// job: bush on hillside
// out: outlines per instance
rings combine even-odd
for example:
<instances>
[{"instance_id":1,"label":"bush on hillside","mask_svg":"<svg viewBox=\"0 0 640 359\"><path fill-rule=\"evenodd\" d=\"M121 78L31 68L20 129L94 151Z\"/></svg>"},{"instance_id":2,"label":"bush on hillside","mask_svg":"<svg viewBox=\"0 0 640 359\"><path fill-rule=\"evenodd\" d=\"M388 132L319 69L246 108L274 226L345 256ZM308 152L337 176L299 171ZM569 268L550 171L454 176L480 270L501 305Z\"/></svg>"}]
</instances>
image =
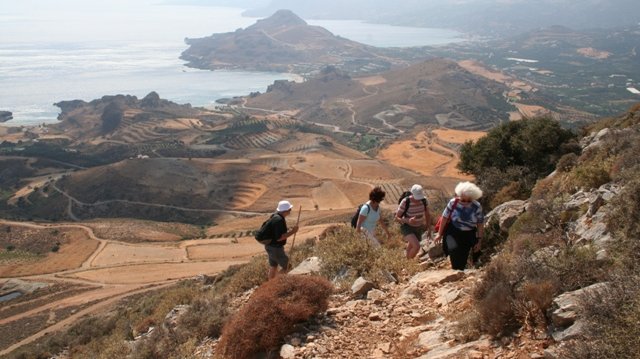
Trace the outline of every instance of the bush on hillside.
<instances>
[{"instance_id":1,"label":"bush on hillside","mask_svg":"<svg viewBox=\"0 0 640 359\"><path fill-rule=\"evenodd\" d=\"M344 275L346 271L350 271L354 276L344 278L345 283L350 285L355 276L363 276L377 284L383 283L387 280L387 273L399 275L403 273L407 275L412 275L418 271L418 266L415 260L407 260L402 250L404 246L399 235L395 235L391 241L384 239L380 248L374 248L358 233L349 226L338 226L328 233L325 238L317 243L314 253L322 260L322 275L330 279Z\"/></svg>"},{"instance_id":2,"label":"bush on hillside","mask_svg":"<svg viewBox=\"0 0 640 359\"><path fill-rule=\"evenodd\" d=\"M231 266L219 276L218 282L218 287L223 289L226 293L232 294L239 294L261 284L267 280L268 266L267 258L263 254L252 258L248 263L241 265Z\"/></svg>"},{"instance_id":3,"label":"bush on hillside","mask_svg":"<svg viewBox=\"0 0 640 359\"><path fill-rule=\"evenodd\" d=\"M640 333L640 285L640 275L618 275L609 283L605 293L594 294L583 298L582 303L585 309L584 316L588 324L584 327L587 338L572 341L560 349L560 357L570 359L589 359L610 358L631 359L640 358L640 348L637 344Z\"/></svg>"},{"instance_id":4,"label":"bush on hillside","mask_svg":"<svg viewBox=\"0 0 640 359\"><path fill-rule=\"evenodd\" d=\"M276 350L282 342L285 336L295 331L295 325L308 320L316 314L327 309L328 299L333 289L332 285L325 279L320 277L287 275L278 277L265 283L256 290L247 304L242 307L224 327L218 347L218 353L227 358L241 359L254 357L261 352Z\"/></svg>"},{"instance_id":5,"label":"bush on hillside","mask_svg":"<svg viewBox=\"0 0 640 359\"><path fill-rule=\"evenodd\" d=\"M511 235L503 250L487 267L481 282L476 285L473 294L475 310L471 313L479 319L466 318L465 322L476 322L480 327L474 330L479 333L483 332L495 336L508 335L522 328L544 331L548 323L547 313L554 297L563 292L575 290L603 280L606 274L607 264L597 260L595 251L588 247L566 246L554 232L543 234L525 234Z\"/></svg>"},{"instance_id":6,"label":"bush on hillside","mask_svg":"<svg viewBox=\"0 0 640 359\"><path fill-rule=\"evenodd\" d=\"M515 194L521 199L526 198L537 179L546 176L554 170L556 162L565 154L579 152L579 146L575 140L575 135L571 132L562 128L557 121L547 118L538 118L506 123L490 130L486 136L475 142L466 142L461 148L458 167L462 172L475 176L479 185L486 191L483 200L484 204L490 204L495 193L514 182L520 182L520 189Z\"/></svg>"},{"instance_id":7,"label":"bush on hillside","mask_svg":"<svg viewBox=\"0 0 640 359\"><path fill-rule=\"evenodd\" d=\"M640 248L640 179L640 146L639 142L640 134L634 129L619 134L602 145L600 151L615 155L611 175L625 186L620 194L609 203L610 211L607 216L607 226L615 239L608 244L608 252L615 263L608 271L604 279L608 282L607 292L584 298L583 302L587 324L584 326L586 339L569 343L561 352L562 357L571 359L584 358L640 358L640 350L636 343L640 333ZM635 107L635 113L631 113L619 119L607 122L611 127L624 128L631 126L637 127L640 122L640 104Z\"/></svg>"}]
</instances>

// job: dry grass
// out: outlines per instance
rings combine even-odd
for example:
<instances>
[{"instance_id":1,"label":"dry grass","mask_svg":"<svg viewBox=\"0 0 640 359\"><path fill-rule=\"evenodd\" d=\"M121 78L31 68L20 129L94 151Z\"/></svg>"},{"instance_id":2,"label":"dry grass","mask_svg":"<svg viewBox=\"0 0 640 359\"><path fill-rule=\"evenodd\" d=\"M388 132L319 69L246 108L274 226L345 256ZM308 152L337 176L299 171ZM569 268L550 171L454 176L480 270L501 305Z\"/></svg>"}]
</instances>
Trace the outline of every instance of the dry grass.
<instances>
[{"instance_id":1,"label":"dry grass","mask_svg":"<svg viewBox=\"0 0 640 359\"><path fill-rule=\"evenodd\" d=\"M391 241L383 241L382 248L374 248L359 234L350 227L346 226L337 226L331 231L327 233L326 237L317 243L314 253L322 260L322 275L331 279L349 272L356 276L363 276L377 284L385 283L388 279L385 273L390 273L399 276L409 276L416 273L419 269L415 260L407 260L403 254L404 243L399 239L400 235L395 235ZM352 276L345 276L342 284L349 284L353 280Z\"/></svg>"},{"instance_id":2,"label":"dry grass","mask_svg":"<svg viewBox=\"0 0 640 359\"><path fill-rule=\"evenodd\" d=\"M319 277L293 276L279 276L272 280L267 282L257 289L249 300L225 326L218 347L218 353L227 358L254 358L257 354L262 352L276 350L286 335L292 333L295 329L295 324L306 321L319 312L326 310L328 298L332 291L332 285L324 279Z\"/></svg>"},{"instance_id":3,"label":"dry grass","mask_svg":"<svg viewBox=\"0 0 640 359\"><path fill-rule=\"evenodd\" d=\"M26 261L10 260L10 251L0 258L6 257L7 261L0 261L0 277L14 277L39 274L52 273L72 269L79 268L82 264L96 249L99 243L89 238L86 232L80 229L33 229L11 226L11 232L7 232L4 228L0 232L7 237L0 242L7 246L11 245L15 246L15 250L25 254L21 257L30 259ZM58 247L57 251L53 251L53 247Z\"/></svg>"}]
</instances>

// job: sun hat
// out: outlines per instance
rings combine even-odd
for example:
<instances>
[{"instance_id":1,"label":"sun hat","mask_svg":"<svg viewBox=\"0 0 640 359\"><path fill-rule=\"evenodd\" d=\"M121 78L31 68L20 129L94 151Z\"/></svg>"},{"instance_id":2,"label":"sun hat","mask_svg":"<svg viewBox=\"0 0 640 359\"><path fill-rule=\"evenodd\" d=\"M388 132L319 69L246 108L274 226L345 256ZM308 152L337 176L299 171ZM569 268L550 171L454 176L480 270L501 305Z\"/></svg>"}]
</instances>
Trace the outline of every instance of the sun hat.
<instances>
[{"instance_id":1,"label":"sun hat","mask_svg":"<svg viewBox=\"0 0 640 359\"><path fill-rule=\"evenodd\" d=\"M421 200L425 198L425 197L422 185L414 184L411 188L410 192L411 192L415 200Z\"/></svg>"},{"instance_id":2,"label":"sun hat","mask_svg":"<svg viewBox=\"0 0 640 359\"><path fill-rule=\"evenodd\" d=\"M284 212L289 210L292 208L292 204L289 201L283 200L279 202L277 208L277 212Z\"/></svg>"}]
</instances>

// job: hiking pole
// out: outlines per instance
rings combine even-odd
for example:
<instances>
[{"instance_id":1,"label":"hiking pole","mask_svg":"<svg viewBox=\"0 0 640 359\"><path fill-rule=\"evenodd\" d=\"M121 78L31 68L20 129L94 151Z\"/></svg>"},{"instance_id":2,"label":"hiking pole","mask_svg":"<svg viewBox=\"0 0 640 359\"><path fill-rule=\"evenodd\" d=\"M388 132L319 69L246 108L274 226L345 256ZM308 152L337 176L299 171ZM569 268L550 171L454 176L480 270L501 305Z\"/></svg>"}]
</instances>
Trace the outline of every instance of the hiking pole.
<instances>
[{"instance_id":1,"label":"hiking pole","mask_svg":"<svg viewBox=\"0 0 640 359\"><path fill-rule=\"evenodd\" d=\"M289 254L291 255L293 252L295 241L296 236L297 234L297 230L296 233L294 233ZM296 227L298 226L300 218L302 206L300 205L296 223ZM291 263L289 260L287 271L289 271L291 268ZM299 231L299 228L298 229Z\"/></svg>"}]
</instances>

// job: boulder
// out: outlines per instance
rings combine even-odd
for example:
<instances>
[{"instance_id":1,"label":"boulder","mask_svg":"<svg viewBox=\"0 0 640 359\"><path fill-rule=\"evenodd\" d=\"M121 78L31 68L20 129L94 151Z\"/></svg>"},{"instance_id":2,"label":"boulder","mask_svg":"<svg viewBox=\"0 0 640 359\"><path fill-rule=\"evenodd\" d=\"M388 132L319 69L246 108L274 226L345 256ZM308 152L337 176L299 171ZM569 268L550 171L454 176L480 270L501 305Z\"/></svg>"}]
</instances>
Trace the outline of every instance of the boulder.
<instances>
[{"instance_id":1,"label":"boulder","mask_svg":"<svg viewBox=\"0 0 640 359\"><path fill-rule=\"evenodd\" d=\"M165 317L163 324L163 327L169 331L175 331L178 325L180 319L189 309L191 305L178 305L171 310Z\"/></svg>"},{"instance_id":2,"label":"boulder","mask_svg":"<svg viewBox=\"0 0 640 359\"><path fill-rule=\"evenodd\" d=\"M283 344L280 350L280 357L284 359L291 359L295 357L295 349L292 345L288 344Z\"/></svg>"},{"instance_id":3,"label":"boulder","mask_svg":"<svg viewBox=\"0 0 640 359\"><path fill-rule=\"evenodd\" d=\"M367 294L367 299L372 301L377 304L382 302L386 296L385 292L382 291L377 289L371 289Z\"/></svg>"},{"instance_id":4,"label":"boulder","mask_svg":"<svg viewBox=\"0 0 640 359\"><path fill-rule=\"evenodd\" d=\"M443 284L443 283L459 281L465 277L465 273L461 271L453 270L435 270L433 271L425 271L417 274L412 277L409 282L411 284L419 284L426 285Z\"/></svg>"},{"instance_id":5,"label":"boulder","mask_svg":"<svg viewBox=\"0 0 640 359\"><path fill-rule=\"evenodd\" d=\"M422 247L423 249L426 253L426 255L420 258L421 260L426 259L435 260L444 256L444 254L441 243L437 243L437 244L433 241L427 241Z\"/></svg>"},{"instance_id":6,"label":"boulder","mask_svg":"<svg viewBox=\"0 0 640 359\"><path fill-rule=\"evenodd\" d=\"M440 306L446 306L451 303L455 301L460 297L461 289L455 288L444 287L439 289L435 291L437 298L433 301Z\"/></svg>"},{"instance_id":7,"label":"boulder","mask_svg":"<svg viewBox=\"0 0 640 359\"><path fill-rule=\"evenodd\" d=\"M319 274L321 270L321 261L319 257L311 257L306 259L302 262L295 268L288 273L294 275L306 275Z\"/></svg>"},{"instance_id":8,"label":"boulder","mask_svg":"<svg viewBox=\"0 0 640 359\"><path fill-rule=\"evenodd\" d=\"M602 140L612 133L612 130L609 128L605 128L597 132L593 132L588 135L584 137L580 140L580 144L583 149L583 151L589 148L596 147L600 146L602 144Z\"/></svg>"},{"instance_id":9,"label":"boulder","mask_svg":"<svg viewBox=\"0 0 640 359\"><path fill-rule=\"evenodd\" d=\"M554 327L559 330L554 331L552 335L556 341L564 341L581 337L584 330L585 322L579 318L582 310L582 302L590 297L596 297L600 294L606 292L609 286L609 283L598 283L588 287L582 288L578 290L561 294L553 300L553 305L556 309L553 311L551 316Z\"/></svg>"},{"instance_id":10,"label":"boulder","mask_svg":"<svg viewBox=\"0 0 640 359\"><path fill-rule=\"evenodd\" d=\"M374 284L371 282L362 277L359 277L353 284L351 288L353 296L358 297L366 295L368 291L374 288Z\"/></svg>"},{"instance_id":11,"label":"boulder","mask_svg":"<svg viewBox=\"0 0 640 359\"><path fill-rule=\"evenodd\" d=\"M421 300L423 296L422 292L416 283L412 283L414 284L410 284L404 289L403 289L399 298L401 300L408 300L416 298Z\"/></svg>"},{"instance_id":12,"label":"boulder","mask_svg":"<svg viewBox=\"0 0 640 359\"><path fill-rule=\"evenodd\" d=\"M573 232L576 236L574 243L593 243L600 249L605 249L608 243L612 241L613 239L607 227L606 218L608 212L603 208L591 217L587 213L575 222L575 226Z\"/></svg>"},{"instance_id":13,"label":"boulder","mask_svg":"<svg viewBox=\"0 0 640 359\"><path fill-rule=\"evenodd\" d=\"M566 329L558 331L553 332L552 335L553 339L557 342L560 342L577 339L583 339L586 325L586 322L583 320L577 320L571 326Z\"/></svg>"},{"instance_id":14,"label":"boulder","mask_svg":"<svg viewBox=\"0 0 640 359\"><path fill-rule=\"evenodd\" d=\"M491 211L487 214L486 223L490 223L492 220L497 219L499 226L501 230L506 232L513 224L521 214L525 212L526 202L521 200L514 200L512 201L506 202L498 206Z\"/></svg>"}]
</instances>

